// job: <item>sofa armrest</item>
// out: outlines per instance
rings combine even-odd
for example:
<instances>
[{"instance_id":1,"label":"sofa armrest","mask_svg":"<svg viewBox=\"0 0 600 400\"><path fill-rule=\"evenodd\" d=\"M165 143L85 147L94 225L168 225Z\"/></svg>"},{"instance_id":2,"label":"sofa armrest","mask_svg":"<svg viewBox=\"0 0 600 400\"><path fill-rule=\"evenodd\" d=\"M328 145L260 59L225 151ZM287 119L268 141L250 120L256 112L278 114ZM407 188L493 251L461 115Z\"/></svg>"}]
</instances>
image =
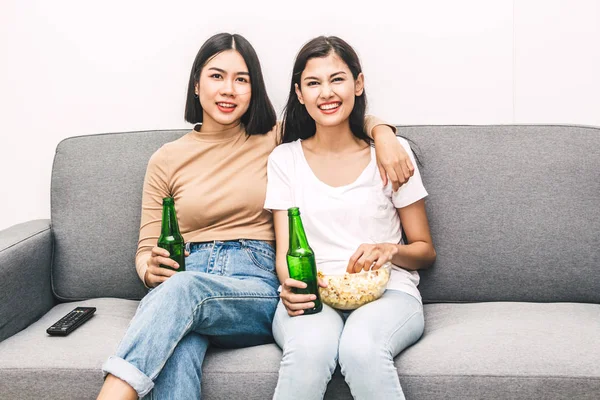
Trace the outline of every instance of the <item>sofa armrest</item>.
<instances>
[{"instance_id":1,"label":"sofa armrest","mask_svg":"<svg viewBox=\"0 0 600 400\"><path fill-rule=\"evenodd\" d=\"M0 232L0 291L1 295L0 308L0 342L25 328L45 314L55 303L51 287L51 269L53 242L49 220L33 220L28 222L12 226Z\"/></svg>"}]
</instances>

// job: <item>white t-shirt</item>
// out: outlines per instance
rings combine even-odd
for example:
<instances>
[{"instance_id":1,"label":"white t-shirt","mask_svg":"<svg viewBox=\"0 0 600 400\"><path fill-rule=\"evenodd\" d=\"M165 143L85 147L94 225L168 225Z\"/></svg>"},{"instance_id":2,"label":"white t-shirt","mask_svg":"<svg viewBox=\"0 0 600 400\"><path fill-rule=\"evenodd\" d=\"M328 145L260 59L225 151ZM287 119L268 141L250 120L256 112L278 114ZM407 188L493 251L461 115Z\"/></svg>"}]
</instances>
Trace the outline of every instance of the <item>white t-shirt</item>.
<instances>
[{"instance_id":1,"label":"white t-shirt","mask_svg":"<svg viewBox=\"0 0 600 400\"><path fill-rule=\"evenodd\" d=\"M314 251L318 269L326 273L343 273L346 269L349 259L362 243L401 243L402 239L400 218L396 209L405 207L427 196L417 165L409 145L405 139L397 138L410 156L415 169L414 175L394 194L390 183L384 188L377 166L374 147L371 148L371 161L356 180L352 183L341 187L332 187L319 180L313 172L305 158L300 140L280 145L273 150L268 159L268 179L265 206L267 210L286 210L291 207L299 207L308 242ZM417 271L408 271L394 265L387 288L403 291L421 300L418 289L419 277Z\"/></svg>"}]
</instances>

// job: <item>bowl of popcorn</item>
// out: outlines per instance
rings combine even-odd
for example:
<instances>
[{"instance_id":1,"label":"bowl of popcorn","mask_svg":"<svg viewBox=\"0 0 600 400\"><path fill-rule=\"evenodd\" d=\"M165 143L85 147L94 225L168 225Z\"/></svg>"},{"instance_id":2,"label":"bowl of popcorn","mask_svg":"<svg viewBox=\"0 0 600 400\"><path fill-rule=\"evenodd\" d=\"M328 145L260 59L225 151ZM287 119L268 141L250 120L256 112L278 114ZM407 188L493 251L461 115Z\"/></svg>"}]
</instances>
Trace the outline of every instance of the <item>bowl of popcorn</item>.
<instances>
[{"instance_id":1,"label":"bowl of popcorn","mask_svg":"<svg viewBox=\"0 0 600 400\"><path fill-rule=\"evenodd\" d=\"M391 263L386 263L381 268L356 273L330 274L325 274L318 270L318 276L327 283L327 288L319 287L320 298L323 302L334 308L342 310L353 310L361 306L377 299L381 297L385 290L391 274Z\"/></svg>"}]
</instances>

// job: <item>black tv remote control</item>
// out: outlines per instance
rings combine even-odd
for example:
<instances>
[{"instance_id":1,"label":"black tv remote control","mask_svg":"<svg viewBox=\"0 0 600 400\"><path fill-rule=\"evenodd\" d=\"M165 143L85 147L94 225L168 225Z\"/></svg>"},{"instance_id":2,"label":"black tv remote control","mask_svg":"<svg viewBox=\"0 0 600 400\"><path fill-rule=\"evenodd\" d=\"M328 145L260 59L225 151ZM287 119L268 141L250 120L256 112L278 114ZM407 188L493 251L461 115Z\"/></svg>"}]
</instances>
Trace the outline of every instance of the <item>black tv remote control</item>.
<instances>
[{"instance_id":1,"label":"black tv remote control","mask_svg":"<svg viewBox=\"0 0 600 400\"><path fill-rule=\"evenodd\" d=\"M96 310L96 307L78 307L71 311L50 327L46 331L49 335L66 336L78 327L91 318Z\"/></svg>"}]
</instances>

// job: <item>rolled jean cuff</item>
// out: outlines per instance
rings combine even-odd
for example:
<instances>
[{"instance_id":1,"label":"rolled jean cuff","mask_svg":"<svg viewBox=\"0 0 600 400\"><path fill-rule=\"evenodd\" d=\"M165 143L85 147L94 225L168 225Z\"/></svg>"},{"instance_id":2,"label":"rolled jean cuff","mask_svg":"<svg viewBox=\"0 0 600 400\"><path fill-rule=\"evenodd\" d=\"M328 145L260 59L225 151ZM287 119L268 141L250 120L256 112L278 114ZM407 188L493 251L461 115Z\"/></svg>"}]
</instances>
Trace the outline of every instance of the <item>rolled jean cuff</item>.
<instances>
[{"instance_id":1,"label":"rolled jean cuff","mask_svg":"<svg viewBox=\"0 0 600 400\"><path fill-rule=\"evenodd\" d=\"M126 382L137 392L139 397L143 397L153 389L154 383L151 379L130 363L119 357L112 356L103 364L102 369L105 377L109 373L118 378Z\"/></svg>"}]
</instances>

